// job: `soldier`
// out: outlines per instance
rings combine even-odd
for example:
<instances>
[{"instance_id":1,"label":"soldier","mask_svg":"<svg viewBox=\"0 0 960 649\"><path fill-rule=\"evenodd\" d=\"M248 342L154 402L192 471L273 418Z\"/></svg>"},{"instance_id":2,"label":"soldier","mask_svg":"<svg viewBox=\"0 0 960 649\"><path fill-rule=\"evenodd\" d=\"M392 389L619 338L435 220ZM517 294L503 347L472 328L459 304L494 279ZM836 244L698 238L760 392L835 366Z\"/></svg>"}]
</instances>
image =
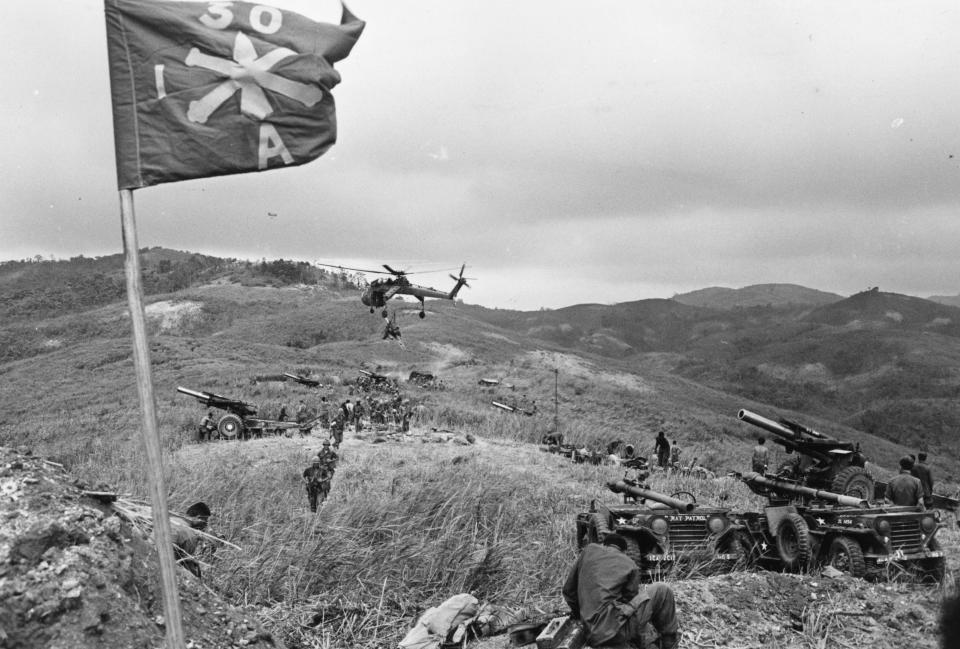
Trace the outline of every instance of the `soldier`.
<instances>
[{"instance_id":1,"label":"soldier","mask_svg":"<svg viewBox=\"0 0 960 649\"><path fill-rule=\"evenodd\" d=\"M202 577L200 565L196 556L201 536L192 530L205 530L211 513L208 506L201 501L188 508L186 512L190 526L182 525L181 520L171 517L171 521L175 521L171 526L171 530L174 554L177 563L191 572L198 578Z\"/></svg>"},{"instance_id":2,"label":"soldier","mask_svg":"<svg viewBox=\"0 0 960 649\"><path fill-rule=\"evenodd\" d=\"M311 466L304 470L303 475L303 479L307 493L311 512L317 512L318 498L321 502L327 496L324 492L324 482L326 482L326 492L329 493L329 470L322 463L319 457L313 460ZM319 499L322 494L323 499Z\"/></svg>"},{"instance_id":3,"label":"soldier","mask_svg":"<svg viewBox=\"0 0 960 649\"><path fill-rule=\"evenodd\" d=\"M200 442L207 440L212 439L214 433L217 429L213 414L213 411L209 411L201 420L198 431L198 438Z\"/></svg>"},{"instance_id":4,"label":"soldier","mask_svg":"<svg viewBox=\"0 0 960 649\"><path fill-rule=\"evenodd\" d=\"M356 433L360 433L362 429L362 419L364 412L364 408L361 400L359 398L354 405L353 412L353 421Z\"/></svg>"},{"instance_id":5,"label":"soldier","mask_svg":"<svg viewBox=\"0 0 960 649\"><path fill-rule=\"evenodd\" d=\"M670 444L663 431L660 431L655 441L655 452L658 458L658 465L663 468L667 466L670 453Z\"/></svg>"},{"instance_id":6,"label":"soldier","mask_svg":"<svg viewBox=\"0 0 960 649\"><path fill-rule=\"evenodd\" d=\"M334 440L333 444L334 448L339 448L340 444L342 443L345 424L343 419L342 414L338 413L333 422L331 428L331 432Z\"/></svg>"},{"instance_id":7,"label":"soldier","mask_svg":"<svg viewBox=\"0 0 960 649\"><path fill-rule=\"evenodd\" d=\"M278 421L285 421L288 415L287 408L286 404L281 404L278 416Z\"/></svg>"},{"instance_id":8,"label":"soldier","mask_svg":"<svg viewBox=\"0 0 960 649\"><path fill-rule=\"evenodd\" d=\"M605 535L603 544L591 543L585 547L568 575L562 590L564 598L571 610L571 618L582 620L586 633L586 641L593 647L643 646L646 624L652 623L660 635L659 646L663 649L675 649L679 642L678 628L673 590L664 584L653 584L641 590L639 570L633 560L626 556L627 541L623 536L614 533Z\"/></svg>"},{"instance_id":9,"label":"soldier","mask_svg":"<svg viewBox=\"0 0 960 649\"><path fill-rule=\"evenodd\" d=\"M762 475L765 474L769 465L769 449L765 445L765 437L759 436L757 439L757 445L753 448L753 452L751 461L752 471Z\"/></svg>"},{"instance_id":10,"label":"soldier","mask_svg":"<svg viewBox=\"0 0 960 649\"><path fill-rule=\"evenodd\" d=\"M885 497L895 505L908 506L923 506L924 491L920 480L912 475L913 461L908 455L899 460L900 471L898 475L891 479L886 488Z\"/></svg>"},{"instance_id":11,"label":"soldier","mask_svg":"<svg viewBox=\"0 0 960 649\"><path fill-rule=\"evenodd\" d=\"M311 414L302 400L300 403L302 407L298 407L297 416L297 421L299 429L299 433L301 437L308 435L312 431L311 418Z\"/></svg>"},{"instance_id":12,"label":"soldier","mask_svg":"<svg viewBox=\"0 0 960 649\"><path fill-rule=\"evenodd\" d=\"M679 469L680 457L681 452L677 443L676 440L673 440L671 448L670 461L671 466L675 468L675 469Z\"/></svg>"},{"instance_id":13,"label":"soldier","mask_svg":"<svg viewBox=\"0 0 960 649\"><path fill-rule=\"evenodd\" d=\"M919 479L923 488L923 503L926 508L932 507L933 501L932 494L933 484L932 475L928 465L926 463L927 455L924 451L917 454L918 461L910 470L911 475Z\"/></svg>"},{"instance_id":14,"label":"soldier","mask_svg":"<svg viewBox=\"0 0 960 649\"><path fill-rule=\"evenodd\" d=\"M330 470L331 474L335 471L338 461L338 454L330 448L331 445L329 439L323 441L323 447L317 456L321 464Z\"/></svg>"}]
</instances>

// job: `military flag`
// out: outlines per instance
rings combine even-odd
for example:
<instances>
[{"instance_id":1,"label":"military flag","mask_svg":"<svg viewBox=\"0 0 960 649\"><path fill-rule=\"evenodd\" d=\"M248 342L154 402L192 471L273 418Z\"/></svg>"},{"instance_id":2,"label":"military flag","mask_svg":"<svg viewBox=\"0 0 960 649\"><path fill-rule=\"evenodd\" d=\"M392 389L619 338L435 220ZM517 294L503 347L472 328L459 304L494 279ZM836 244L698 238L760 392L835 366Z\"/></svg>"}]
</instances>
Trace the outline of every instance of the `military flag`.
<instances>
[{"instance_id":1,"label":"military flag","mask_svg":"<svg viewBox=\"0 0 960 649\"><path fill-rule=\"evenodd\" d=\"M166 0L105 0L105 8L119 189L133 189L173 181L262 170L306 163L322 155L336 140L336 118L332 89L341 79L333 64L348 55L365 26L344 7L340 25L316 22L294 12L247 2L185 2Z\"/></svg>"}]
</instances>

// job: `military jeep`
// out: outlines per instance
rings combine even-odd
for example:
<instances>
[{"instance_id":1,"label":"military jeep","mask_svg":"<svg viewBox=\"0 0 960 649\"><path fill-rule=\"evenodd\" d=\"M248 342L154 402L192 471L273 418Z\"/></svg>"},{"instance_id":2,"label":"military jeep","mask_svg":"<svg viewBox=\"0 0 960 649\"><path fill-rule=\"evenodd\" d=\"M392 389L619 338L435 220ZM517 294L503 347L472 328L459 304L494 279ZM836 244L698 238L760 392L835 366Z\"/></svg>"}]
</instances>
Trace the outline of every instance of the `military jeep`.
<instances>
[{"instance_id":1,"label":"military jeep","mask_svg":"<svg viewBox=\"0 0 960 649\"><path fill-rule=\"evenodd\" d=\"M690 576L714 574L747 565L751 560L752 543L746 534L743 525L730 517L729 509L697 505L692 495L681 492L670 496L641 487L633 480L608 481L607 488L623 495L623 503L611 506L594 500L589 511L578 514L576 521L576 541L580 548L592 542L602 542L606 534L617 533L627 538L627 553L639 567L642 581L657 581L676 569L687 571ZM676 496L685 495L692 500L682 500Z\"/></svg>"},{"instance_id":2,"label":"military jeep","mask_svg":"<svg viewBox=\"0 0 960 649\"><path fill-rule=\"evenodd\" d=\"M745 513L738 517L752 537L756 558L761 562L770 562L793 572L828 565L856 577L906 577L920 581L941 582L945 574L944 554L935 536L941 527L939 511L925 511L917 507L874 504L858 498L800 486L781 480L749 472L741 477L752 491L768 498L769 504L762 513Z\"/></svg>"}]
</instances>

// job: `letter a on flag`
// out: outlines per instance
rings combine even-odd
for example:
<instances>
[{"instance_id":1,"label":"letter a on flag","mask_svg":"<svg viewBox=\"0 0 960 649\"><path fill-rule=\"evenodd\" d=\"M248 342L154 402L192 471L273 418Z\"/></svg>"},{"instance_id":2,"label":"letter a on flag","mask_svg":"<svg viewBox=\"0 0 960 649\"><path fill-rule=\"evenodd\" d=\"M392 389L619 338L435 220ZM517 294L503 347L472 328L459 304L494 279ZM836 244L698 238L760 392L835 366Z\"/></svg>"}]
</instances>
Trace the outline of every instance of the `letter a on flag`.
<instances>
[{"instance_id":1,"label":"letter a on flag","mask_svg":"<svg viewBox=\"0 0 960 649\"><path fill-rule=\"evenodd\" d=\"M248 2L188 2L164 0L105 0L108 47L119 189L131 189L186 179L247 172L302 164L320 157L336 140L335 106L331 91L341 78L332 65L348 55L365 26L344 7L340 25L315 22L297 13Z\"/></svg>"}]
</instances>

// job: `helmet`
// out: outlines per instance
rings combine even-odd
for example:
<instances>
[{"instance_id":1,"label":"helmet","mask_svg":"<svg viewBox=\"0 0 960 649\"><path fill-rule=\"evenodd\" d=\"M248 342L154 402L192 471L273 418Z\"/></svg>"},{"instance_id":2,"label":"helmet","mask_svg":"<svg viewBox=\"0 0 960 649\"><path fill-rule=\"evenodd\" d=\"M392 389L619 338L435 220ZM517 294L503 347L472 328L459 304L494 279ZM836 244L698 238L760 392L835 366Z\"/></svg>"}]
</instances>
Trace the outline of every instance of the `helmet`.
<instances>
[{"instance_id":1,"label":"helmet","mask_svg":"<svg viewBox=\"0 0 960 649\"><path fill-rule=\"evenodd\" d=\"M330 446L330 442L327 438L327 440L324 440L322 444L325 448L326 447Z\"/></svg>"},{"instance_id":2,"label":"helmet","mask_svg":"<svg viewBox=\"0 0 960 649\"><path fill-rule=\"evenodd\" d=\"M320 461L318 457L313 459L312 464L317 465L321 464L320 463Z\"/></svg>"}]
</instances>

